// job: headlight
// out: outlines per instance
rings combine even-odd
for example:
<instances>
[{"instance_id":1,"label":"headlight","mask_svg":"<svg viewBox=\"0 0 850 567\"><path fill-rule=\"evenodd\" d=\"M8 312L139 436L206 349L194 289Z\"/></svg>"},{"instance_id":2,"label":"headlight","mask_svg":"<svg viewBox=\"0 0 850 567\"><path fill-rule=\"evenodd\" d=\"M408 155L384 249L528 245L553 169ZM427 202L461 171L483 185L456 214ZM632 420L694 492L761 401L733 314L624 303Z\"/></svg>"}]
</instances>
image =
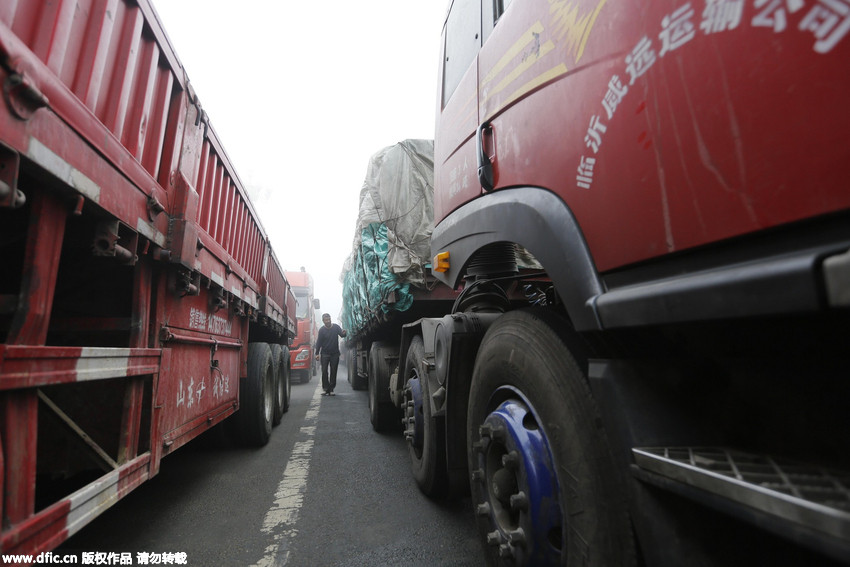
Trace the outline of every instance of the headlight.
<instances>
[{"instance_id":1,"label":"headlight","mask_svg":"<svg viewBox=\"0 0 850 567\"><path fill-rule=\"evenodd\" d=\"M305 360L309 358L309 351L307 350L302 350L302 351L298 353L295 359L297 361L301 361Z\"/></svg>"}]
</instances>

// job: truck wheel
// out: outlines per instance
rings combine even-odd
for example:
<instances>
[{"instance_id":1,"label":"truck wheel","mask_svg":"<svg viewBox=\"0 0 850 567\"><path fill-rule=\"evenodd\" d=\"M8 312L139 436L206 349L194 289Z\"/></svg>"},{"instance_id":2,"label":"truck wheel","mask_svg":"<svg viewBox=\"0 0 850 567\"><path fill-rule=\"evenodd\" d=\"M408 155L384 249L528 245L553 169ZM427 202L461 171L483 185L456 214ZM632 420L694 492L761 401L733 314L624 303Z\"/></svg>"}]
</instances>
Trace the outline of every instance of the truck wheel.
<instances>
[{"instance_id":1,"label":"truck wheel","mask_svg":"<svg viewBox=\"0 0 850 567\"><path fill-rule=\"evenodd\" d=\"M404 372L406 382L404 390L405 436L407 440L413 475L421 491L429 497L436 498L444 496L448 488L448 478L445 448L445 425L442 419L432 417L423 339L419 336L412 339L405 361Z\"/></svg>"},{"instance_id":2,"label":"truck wheel","mask_svg":"<svg viewBox=\"0 0 850 567\"><path fill-rule=\"evenodd\" d=\"M356 348L347 348L346 351L346 358L345 356L346 364L347 380L353 386L355 378L357 373L356 354L357 353Z\"/></svg>"},{"instance_id":3,"label":"truck wheel","mask_svg":"<svg viewBox=\"0 0 850 567\"><path fill-rule=\"evenodd\" d=\"M291 354L288 345L281 348L283 351L282 356L285 384L285 395L283 409L284 413L288 412L290 406L291 396L292 375L291 366Z\"/></svg>"},{"instance_id":4,"label":"truck wheel","mask_svg":"<svg viewBox=\"0 0 850 567\"><path fill-rule=\"evenodd\" d=\"M560 337L571 332L566 323L553 314L540 311L512 311L499 318L486 333L477 356L470 391L467 430L470 485L479 533L490 565L634 565L634 550L623 489L616 473L600 417L581 366Z\"/></svg>"},{"instance_id":5,"label":"truck wheel","mask_svg":"<svg viewBox=\"0 0 850 567\"><path fill-rule=\"evenodd\" d=\"M397 429L400 423L400 416L396 408L388 398L390 367L384 356L389 349L385 343L375 342L370 347L368 379L368 393L370 420L375 431L382 432ZM387 395L381 395L383 391Z\"/></svg>"},{"instance_id":6,"label":"truck wheel","mask_svg":"<svg viewBox=\"0 0 850 567\"><path fill-rule=\"evenodd\" d=\"M357 349L353 348L348 352L353 359L353 373L348 376L353 390L367 390L371 379L370 372L371 374L371 357L370 359L365 372L366 376L362 376L358 373L356 361ZM370 358L371 356L371 348L370 350Z\"/></svg>"},{"instance_id":7,"label":"truck wheel","mask_svg":"<svg viewBox=\"0 0 850 567\"><path fill-rule=\"evenodd\" d=\"M278 344L270 344L273 359L275 380L274 414L273 425L276 426L281 422L283 414L287 412L289 407L291 384L290 359L288 347L284 347Z\"/></svg>"},{"instance_id":8,"label":"truck wheel","mask_svg":"<svg viewBox=\"0 0 850 567\"><path fill-rule=\"evenodd\" d=\"M271 434L274 411L274 367L271 349L267 343L249 343L248 358L247 379L243 381L240 403L240 422L243 439L245 443L252 446L262 446L267 444Z\"/></svg>"},{"instance_id":9,"label":"truck wheel","mask_svg":"<svg viewBox=\"0 0 850 567\"><path fill-rule=\"evenodd\" d=\"M281 358L282 349L279 344L271 343L270 346L272 358L274 381L273 391L274 393L274 404L272 426L278 426L282 418L285 390L285 385L282 376L282 363Z\"/></svg>"}]
</instances>

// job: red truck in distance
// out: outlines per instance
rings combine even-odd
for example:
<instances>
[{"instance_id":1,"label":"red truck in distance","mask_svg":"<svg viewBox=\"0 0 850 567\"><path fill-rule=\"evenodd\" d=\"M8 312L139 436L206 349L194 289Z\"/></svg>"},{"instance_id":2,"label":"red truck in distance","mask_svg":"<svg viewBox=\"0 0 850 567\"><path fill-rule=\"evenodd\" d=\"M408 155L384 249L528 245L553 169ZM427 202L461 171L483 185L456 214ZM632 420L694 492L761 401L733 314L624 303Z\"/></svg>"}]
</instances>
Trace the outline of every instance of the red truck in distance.
<instances>
[{"instance_id":1,"label":"red truck in distance","mask_svg":"<svg viewBox=\"0 0 850 567\"><path fill-rule=\"evenodd\" d=\"M237 426L246 444L263 446L289 406L289 344L296 331L294 296L251 201L148 0L93 2L35 0L0 4L0 81L5 86L0 108L0 480L0 553L35 555L53 549L160 470L161 459L224 420Z\"/></svg>"},{"instance_id":2,"label":"red truck in distance","mask_svg":"<svg viewBox=\"0 0 850 567\"><path fill-rule=\"evenodd\" d=\"M314 297L313 277L303 269L299 271L286 271L285 275L291 286L296 299L297 332L290 348L292 378L299 378L301 382L309 382L313 375L317 373L318 366L313 353L318 334L318 324L316 314L316 310L320 309L320 300Z\"/></svg>"}]
</instances>

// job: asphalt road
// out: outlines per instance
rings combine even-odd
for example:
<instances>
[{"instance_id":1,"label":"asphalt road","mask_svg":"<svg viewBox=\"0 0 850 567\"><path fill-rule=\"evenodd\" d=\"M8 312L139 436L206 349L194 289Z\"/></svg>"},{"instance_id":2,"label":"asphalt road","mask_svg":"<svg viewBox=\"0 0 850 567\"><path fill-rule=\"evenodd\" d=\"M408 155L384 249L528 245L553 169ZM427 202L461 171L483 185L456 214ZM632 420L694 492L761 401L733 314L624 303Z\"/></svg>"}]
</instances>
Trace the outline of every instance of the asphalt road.
<instances>
[{"instance_id":1,"label":"asphalt road","mask_svg":"<svg viewBox=\"0 0 850 567\"><path fill-rule=\"evenodd\" d=\"M132 553L133 565L140 565L139 554L185 553L189 566L403 566L479 566L485 564L475 534L474 519L469 499L453 503L433 502L420 494L410 474L406 445L401 434L376 434L370 426L366 392L352 390L347 381L344 364L340 364L336 397L321 397L318 376L308 383L292 385L292 405L265 448L249 449L231 445L215 434L198 439L163 460L160 473L69 540L56 552L65 553L86 551Z\"/></svg>"}]
</instances>

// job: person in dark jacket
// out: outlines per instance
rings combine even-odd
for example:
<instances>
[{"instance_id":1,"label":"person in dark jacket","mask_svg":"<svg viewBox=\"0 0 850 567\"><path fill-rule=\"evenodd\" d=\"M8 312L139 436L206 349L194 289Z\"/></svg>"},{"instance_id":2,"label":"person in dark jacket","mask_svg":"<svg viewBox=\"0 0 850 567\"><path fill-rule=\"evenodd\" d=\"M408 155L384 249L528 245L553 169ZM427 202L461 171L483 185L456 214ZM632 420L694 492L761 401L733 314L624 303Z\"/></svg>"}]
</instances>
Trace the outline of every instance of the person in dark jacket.
<instances>
[{"instance_id":1,"label":"person in dark jacket","mask_svg":"<svg viewBox=\"0 0 850 567\"><path fill-rule=\"evenodd\" d=\"M348 333L337 324L332 324L331 317L328 313L322 315L323 326L319 329L317 341L315 347L316 359L321 361L323 395L328 396L333 396L336 383L336 378L340 355L338 343L338 337L345 337Z\"/></svg>"}]
</instances>

